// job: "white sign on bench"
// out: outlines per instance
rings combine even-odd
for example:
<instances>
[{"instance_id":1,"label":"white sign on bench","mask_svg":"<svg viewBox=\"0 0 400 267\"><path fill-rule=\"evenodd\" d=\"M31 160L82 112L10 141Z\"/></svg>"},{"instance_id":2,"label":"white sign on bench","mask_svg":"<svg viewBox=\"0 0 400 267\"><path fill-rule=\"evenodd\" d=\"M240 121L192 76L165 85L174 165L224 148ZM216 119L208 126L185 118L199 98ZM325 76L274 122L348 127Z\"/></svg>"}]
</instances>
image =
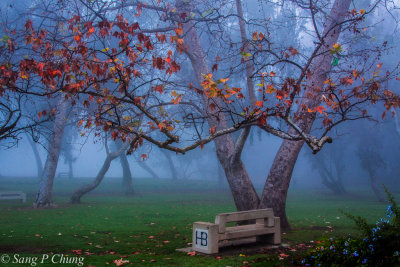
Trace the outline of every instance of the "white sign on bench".
<instances>
[{"instance_id":1,"label":"white sign on bench","mask_svg":"<svg viewBox=\"0 0 400 267\"><path fill-rule=\"evenodd\" d=\"M6 192L0 192L0 200L18 199L20 199L24 204L26 201L26 193L25 193L21 191L10 191Z\"/></svg>"},{"instance_id":2,"label":"white sign on bench","mask_svg":"<svg viewBox=\"0 0 400 267\"><path fill-rule=\"evenodd\" d=\"M218 214L215 219L215 223L203 222L195 222L193 225L193 237L192 250L208 254L218 253L220 245L224 242L241 240L248 238L255 238L255 240L275 244L281 244L280 218L274 216L272 209L261 209L259 210L254 210L228 213ZM243 225L227 227L227 222L254 221L256 222L254 223Z\"/></svg>"}]
</instances>

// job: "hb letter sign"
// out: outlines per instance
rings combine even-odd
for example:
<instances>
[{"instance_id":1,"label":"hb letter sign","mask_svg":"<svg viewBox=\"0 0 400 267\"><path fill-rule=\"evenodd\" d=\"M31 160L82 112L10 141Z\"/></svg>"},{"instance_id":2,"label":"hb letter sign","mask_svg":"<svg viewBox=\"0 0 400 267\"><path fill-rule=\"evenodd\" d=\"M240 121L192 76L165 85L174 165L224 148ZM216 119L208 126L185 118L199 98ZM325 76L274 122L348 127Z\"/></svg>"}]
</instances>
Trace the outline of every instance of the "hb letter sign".
<instances>
[{"instance_id":1,"label":"hb letter sign","mask_svg":"<svg viewBox=\"0 0 400 267\"><path fill-rule=\"evenodd\" d=\"M199 248L206 249L208 249L208 230L204 229L200 229L196 228L195 231L195 246Z\"/></svg>"},{"instance_id":2,"label":"hb letter sign","mask_svg":"<svg viewBox=\"0 0 400 267\"><path fill-rule=\"evenodd\" d=\"M203 253L208 254L218 253L218 225L210 223L202 222L195 222L193 225L192 246L192 250Z\"/></svg>"}]
</instances>

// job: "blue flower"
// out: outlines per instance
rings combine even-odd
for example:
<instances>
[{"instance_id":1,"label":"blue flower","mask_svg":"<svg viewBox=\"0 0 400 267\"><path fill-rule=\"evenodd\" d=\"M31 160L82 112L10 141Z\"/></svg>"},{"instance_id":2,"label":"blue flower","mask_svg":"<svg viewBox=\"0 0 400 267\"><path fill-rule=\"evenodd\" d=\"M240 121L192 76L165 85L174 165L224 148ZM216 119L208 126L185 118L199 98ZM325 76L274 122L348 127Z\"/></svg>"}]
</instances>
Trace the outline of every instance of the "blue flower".
<instances>
[{"instance_id":1,"label":"blue flower","mask_svg":"<svg viewBox=\"0 0 400 267\"><path fill-rule=\"evenodd\" d=\"M301 262L301 264L304 264L306 261L304 258Z\"/></svg>"},{"instance_id":2,"label":"blue flower","mask_svg":"<svg viewBox=\"0 0 400 267\"><path fill-rule=\"evenodd\" d=\"M334 249L334 246L332 244L330 247L330 250Z\"/></svg>"},{"instance_id":3,"label":"blue flower","mask_svg":"<svg viewBox=\"0 0 400 267\"><path fill-rule=\"evenodd\" d=\"M363 264L367 263L368 259L363 259L362 264Z\"/></svg>"},{"instance_id":4,"label":"blue flower","mask_svg":"<svg viewBox=\"0 0 400 267\"><path fill-rule=\"evenodd\" d=\"M395 251L393 255L394 256L398 256L399 255L399 251Z\"/></svg>"},{"instance_id":5,"label":"blue flower","mask_svg":"<svg viewBox=\"0 0 400 267\"><path fill-rule=\"evenodd\" d=\"M357 251L355 251L354 253L353 251L353 256L357 257L358 256L360 255L357 253Z\"/></svg>"},{"instance_id":6,"label":"blue flower","mask_svg":"<svg viewBox=\"0 0 400 267\"><path fill-rule=\"evenodd\" d=\"M348 246L348 242L345 242L345 246L347 247Z\"/></svg>"},{"instance_id":7,"label":"blue flower","mask_svg":"<svg viewBox=\"0 0 400 267\"><path fill-rule=\"evenodd\" d=\"M346 255L347 253L347 249L344 249L343 251L343 255Z\"/></svg>"}]
</instances>

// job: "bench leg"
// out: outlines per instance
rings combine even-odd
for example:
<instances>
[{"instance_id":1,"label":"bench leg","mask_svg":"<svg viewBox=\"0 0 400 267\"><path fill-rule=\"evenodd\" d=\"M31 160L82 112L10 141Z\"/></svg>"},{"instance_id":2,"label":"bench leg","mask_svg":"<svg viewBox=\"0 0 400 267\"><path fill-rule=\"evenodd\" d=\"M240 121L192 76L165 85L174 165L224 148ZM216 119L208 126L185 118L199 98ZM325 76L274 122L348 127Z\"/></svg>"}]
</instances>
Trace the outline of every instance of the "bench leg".
<instances>
[{"instance_id":1,"label":"bench leg","mask_svg":"<svg viewBox=\"0 0 400 267\"><path fill-rule=\"evenodd\" d=\"M271 244L277 245L281 243L281 237L280 222L280 218L278 217L274 217L273 222L274 220L274 225L275 233L270 234L266 235L262 235L257 237L257 242L261 242Z\"/></svg>"}]
</instances>

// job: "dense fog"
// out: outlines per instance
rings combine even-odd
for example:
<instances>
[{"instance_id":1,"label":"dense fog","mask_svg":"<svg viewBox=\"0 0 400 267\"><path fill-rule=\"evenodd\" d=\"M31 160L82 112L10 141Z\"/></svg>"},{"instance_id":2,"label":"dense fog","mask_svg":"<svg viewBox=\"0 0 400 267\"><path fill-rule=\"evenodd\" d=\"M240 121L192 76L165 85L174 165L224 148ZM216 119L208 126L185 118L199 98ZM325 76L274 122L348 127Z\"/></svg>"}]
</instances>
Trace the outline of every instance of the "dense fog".
<instances>
[{"instance_id":1,"label":"dense fog","mask_svg":"<svg viewBox=\"0 0 400 267\"><path fill-rule=\"evenodd\" d=\"M221 108L222 114L229 107L226 126L232 127L242 120L250 105L256 110L266 100L262 89L266 73L280 80L269 85L285 88L286 77L306 76L299 65L309 67L306 59L312 59L312 50L325 36L321 36L325 17L333 1L321 1L310 7L302 1L258 1L243 2L243 32L240 31L234 1L200 1L191 14L181 13L182 18L198 16L199 45L203 46L205 57L216 77L230 79L226 88L242 88L242 92L254 91L257 104L249 97ZM309 134L320 141L329 136L334 141L319 147L309 137L296 137L305 142L297 159L293 172L289 172L290 189L312 188L338 195L363 190L371 190L380 195L382 182L394 191L398 190L400 131L398 112L395 104L382 103L377 93L367 100L348 104L355 107L349 111L331 110L315 106L315 121ZM204 115L190 108L169 106L156 112L159 120L137 111L128 114L123 104L115 114L132 121L128 125L145 124L152 120L158 122L159 133L151 129L144 144L129 153L127 158L133 179L210 180L227 184L225 175L240 164L221 167L222 156L217 157L215 144L212 137L205 145L195 143L196 148L174 153L174 149L188 146L197 141L206 140L208 134L223 129ZM365 1L353 1L345 18L360 17L351 25L344 24L342 34L331 48L329 62L333 56L331 78L343 83L338 85L332 82L332 88L361 85L359 78L363 74L368 82L380 79L378 88L388 89L397 95L399 86L397 75L399 62L398 13L397 1ZM13 61L30 58L29 49L22 44L14 57L7 57L9 34L12 29L29 29L25 22L29 19L34 25L68 38L67 29L58 30L55 26L78 22L82 19L98 21L113 20L121 13L130 22L138 22L144 30L168 27L167 20L160 15L160 21L131 2L126 8L113 1L95 1L89 5L81 1L24 1L8 0L0 2L3 59ZM117 140L101 130L101 126L85 126L86 118L94 118L96 110L86 102L87 95L82 94L75 105L66 107L68 123L63 125L63 137L54 179L93 179L100 171L107 155L105 146L112 152L122 148L119 138L139 136L137 132L128 134L115 132ZM292 108L284 112L272 110L276 107L288 108L280 101L281 97L271 100L273 105L264 112L273 114L267 116L269 131L255 125L254 121L265 122L265 117L255 118L241 154L241 159L253 184L259 192L264 185L283 139L296 138L283 135L290 132L294 109L301 108L299 101L308 93L293 93ZM49 119L33 127L23 128L0 141L0 177L22 177L41 178L49 150L53 145L51 140L55 118L47 115ZM174 58L178 64L166 75L163 58L160 64L153 60L153 69L159 68L161 73L149 71L143 66L138 67L142 80L165 81L165 87L155 87L156 91L170 90L174 101L204 101L189 88L201 87L193 56L186 57L179 47ZM22 105L23 118L18 125L27 125L41 119L42 110L54 110L61 105L57 98L33 96L24 98ZM121 163L128 147L124 146L124 153L112 159L111 165L105 174L106 179L118 179L125 175ZM170 124L164 120L169 112L175 116L172 133L182 139L175 144L165 141L172 137L162 129ZM91 40L88 34L73 40L79 43L81 38L87 38L91 48L107 55L109 48L103 46L101 38ZM116 125L111 110L99 125L107 121L112 129ZM149 96L149 104L161 103L169 97ZM239 129L228 133L230 140L239 141L241 133ZM101 84L111 91L120 80L114 77L114 82L108 81ZM163 40L159 55L175 47L172 43L166 46ZM176 22L178 42L190 43L184 38L179 40L181 24ZM243 38L253 42L251 48L243 48ZM33 88L39 92L44 85L37 80ZM174 1L159 2L159 6L170 6ZM325 124L337 125L324 133ZM117 40L107 40L109 46L117 45ZM70 19L81 10L80 19ZM253 78L255 89L247 87ZM6 122L6 113L2 112L1 120ZM347 72L354 74L341 81ZM141 93L146 90L141 87L135 93ZM215 105L206 112L214 113ZM151 62L143 57L143 62ZM374 72L373 78L367 76Z\"/></svg>"}]
</instances>

